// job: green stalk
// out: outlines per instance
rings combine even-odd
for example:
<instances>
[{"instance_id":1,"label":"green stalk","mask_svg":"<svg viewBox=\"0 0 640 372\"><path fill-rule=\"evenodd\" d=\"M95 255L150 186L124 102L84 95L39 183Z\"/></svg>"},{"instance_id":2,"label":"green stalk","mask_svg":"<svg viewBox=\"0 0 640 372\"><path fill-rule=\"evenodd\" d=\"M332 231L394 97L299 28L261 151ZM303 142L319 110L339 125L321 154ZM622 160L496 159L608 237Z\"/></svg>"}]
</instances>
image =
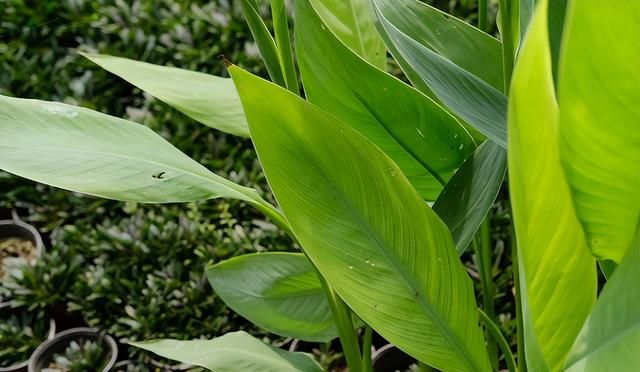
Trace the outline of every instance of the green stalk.
<instances>
[{"instance_id":1,"label":"green stalk","mask_svg":"<svg viewBox=\"0 0 640 372\"><path fill-rule=\"evenodd\" d=\"M487 13L488 7L487 0L478 0L478 28L483 31L487 33Z\"/></svg>"},{"instance_id":2,"label":"green stalk","mask_svg":"<svg viewBox=\"0 0 640 372\"><path fill-rule=\"evenodd\" d=\"M484 313L481 309L477 309L480 315L480 319L482 320L485 325L486 329L493 334L493 336L497 341L505 356L505 360L508 368L510 372L516 372L518 371L514 357L512 352L507 341L502 333L496 324L490 319L488 315Z\"/></svg>"},{"instance_id":3,"label":"green stalk","mask_svg":"<svg viewBox=\"0 0 640 372\"><path fill-rule=\"evenodd\" d=\"M491 320L495 322L495 286L493 282L493 274L492 249L490 237L490 230L489 217L487 216L481 225L473 244L476 253L477 261L477 265L479 273L483 297L483 305L484 311ZM492 334L487 329L486 339L487 345L487 349L492 366L497 370L498 364L498 353L496 341Z\"/></svg>"},{"instance_id":4,"label":"green stalk","mask_svg":"<svg viewBox=\"0 0 640 372\"><path fill-rule=\"evenodd\" d=\"M501 29L502 31L502 46L503 68L504 83L505 93L508 94L511 77L513 70L515 57L516 39L514 39L514 35L519 35L519 19L517 19L519 15L517 6L519 2L511 0L499 0ZM513 22L514 16L517 22Z\"/></svg>"},{"instance_id":5,"label":"green stalk","mask_svg":"<svg viewBox=\"0 0 640 372\"><path fill-rule=\"evenodd\" d=\"M363 346L362 355L363 371L366 372L373 372L373 368L371 351L372 347L372 337L373 331L370 326L366 325L363 338Z\"/></svg>"},{"instance_id":6,"label":"green stalk","mask_svg":"<svg viewBox=\"0 0 640 372\"><path fill-rule=\"evenodd\" d=\"M524 344L524 324L522 308L521 289L521 285L520 281L516 234L513 226L511 226L511 238L512 268L514 281L514 285L516 292L515 297L517 328L517 354L518 370L521 372L527 372Z\"/></svg>"},{"instance_id":7,"label":"green stalk","mask_svg":"<svg viewBox=\"0 0 640 372\"><path fill-rule=\"evenodd\" d=\"M288 22L288 18L285 5L284 0L271 0L271 7L275 39L283 75L287 89L297 95L300 95L299 85L294 63L293 52L291 44Z\"/></svg>"},{"instance_id":8,"label":"green stalk","mask_svg":"<svg viewBox=\"0 0 640 372\"><path fill-rule=\"evenodd\" d=\"M336 292L332 290L321 274L318 271L318 276L321 282L332 312L335 324L338 331L339 337L349 370L352 371L363 371L362 366L362 362L358 338L352 321L350 309L337 294Z\"/></svg>"}]
</instances>

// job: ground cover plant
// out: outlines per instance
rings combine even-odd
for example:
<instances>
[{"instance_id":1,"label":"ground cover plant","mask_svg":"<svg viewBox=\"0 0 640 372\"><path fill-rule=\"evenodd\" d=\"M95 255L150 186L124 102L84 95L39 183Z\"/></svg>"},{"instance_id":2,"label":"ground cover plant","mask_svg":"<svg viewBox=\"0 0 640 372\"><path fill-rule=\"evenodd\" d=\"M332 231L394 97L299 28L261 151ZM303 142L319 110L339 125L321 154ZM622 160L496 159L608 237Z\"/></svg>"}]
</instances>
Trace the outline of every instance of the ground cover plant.
<instances>
[{"instance_id":1,"label":"ground cover plant","mask_svg":"<svg viewBox=\"0 0 640 372\"><path fill-rule=\"evenodd\" d=\"M350 370L371 371L371 329L426 365L445 371L487 371L505 366L510 370L625 370L637 363L638 291L634 291L640 258L638 185L640 143L633 130L639 118L640 73L633 63L638 59L638 4L574 0L566 2L500 2L499 39L420 2L376 0L343 2L304 0L295 1L295 60L284 1L271 1L274 37L262 20L256 1L246 0L240 3L273 83L229 63L232 80L92 53L84 56L208 126L251 138L279 208L255 191L211 172L144 127L82 108L62 104L2 97L0 103L3 132L1 167L10 172L59 187L113 199L153 203L186 202L222 197L240 200L264 214L301 246L303 253L269 253L240 256L210 267L207 274L214 289L235 311L275 334L317 342L339 337ZM305 354L282 351L239 331L208 341L161 340L135 344L160 355L212 369L318 371L321 367ZM509 190L515 228L512 239L518 339L514 356L495 321L487 216L509 165ZM477 308L472 282L458 257L471 245L475 247L485 312ZM413 85L406 85L384 71L387 48ZM597 297L598 266L609 280ZM612 25L607 32L592 34L595 23ZM485 2L478 22L486 29Z\"/></svg>"}]
</instances>

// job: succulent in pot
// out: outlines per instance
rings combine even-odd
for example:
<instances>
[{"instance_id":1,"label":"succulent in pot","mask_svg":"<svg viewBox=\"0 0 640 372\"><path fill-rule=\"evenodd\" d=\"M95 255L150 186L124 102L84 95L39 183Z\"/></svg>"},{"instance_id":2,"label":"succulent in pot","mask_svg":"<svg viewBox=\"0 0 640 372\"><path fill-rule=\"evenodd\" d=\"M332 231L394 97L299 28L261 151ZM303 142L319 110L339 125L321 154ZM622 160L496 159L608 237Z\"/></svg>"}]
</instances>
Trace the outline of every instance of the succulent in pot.
<instances>
[{"instance_id":1,"label":"succulent in pot","mask_svg":"<svg viewBox=\"0 0 640 372\"><path fill-rule=\"evenodd\" d=\"M92 328L74 328L59 333L52 339L38 347L33 354L28 366L28 372L71 372L94 371L110 371L114 365L118 354L117 344L111 336L103 334Z\"/></svg>"},{"instance_id":2,"label":"succulent in pot","mask_svg":"<svg viewBox=\"0 0 640 372\"><path fill-rule=\"evenodd\" d=\"M53 337L55 333L55 323L43 310L29 311L24 308L11 308L7 305L3 305L0 309L0 372L12 372L25 371L30 357L35 349L43 342Z\"/></svg>"},{"instance_id":3,"label":"succulent in pot","mask_svg":"<svg viewBox=\"0 0 640 372\"><path fill-rule=\"evenodd\" d=\"M43 244L41 236L34 227L16 219L14 220L0 220L0 280L8 275L12 267L15 267L25 263L33 263L37 257L39 257L43 249Z\"/></svg>"}]
</instances>

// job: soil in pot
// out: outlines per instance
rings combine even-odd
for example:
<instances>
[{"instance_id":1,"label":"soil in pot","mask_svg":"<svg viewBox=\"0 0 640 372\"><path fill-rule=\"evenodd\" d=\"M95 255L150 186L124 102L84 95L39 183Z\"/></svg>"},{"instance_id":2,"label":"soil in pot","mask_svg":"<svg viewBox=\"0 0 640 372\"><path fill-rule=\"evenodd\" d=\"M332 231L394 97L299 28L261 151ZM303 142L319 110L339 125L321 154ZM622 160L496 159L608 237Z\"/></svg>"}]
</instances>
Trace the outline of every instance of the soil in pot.
<instances>
[{"instance_id":1,"label":"soil in pot","mask_svg":"<svg viewBox=\"0 0 640 372\"><path fill-rule=\"evenodd\" d=\"M32 241L26 239L15 237L0 239L0 279L4 278L7 271L5 268L10 265L12 261L18 260L27 263L32 262L37 256L37 249L35 245Z\"/></svg>"},{"instance_id":2,"label":"soil in pot","mask_svg":"<svg viewBox=\"0 0 640 372\"><path fill-rule=\"evenodd\" d=\"M55 331L55 325L46 314L42 311L29 312L23 309L19 309L9 311L0 318L0 371L17 371L25 368L31 355L38 346L52 336Z\"/></svg>"},{"instance_id":3,"label":"soil in pot","mask_svg":"<svg viewBox=\"0 0 640 372\"><path fill-rule=\"evenodd\" d=\"M416 363L416 360L391 344L388 344L375 351L373 358L373 366L374 372L421 372L426 370L420 368Z\"/></svg>"},{"instance_id":4,"label":"soil in pot","mask_svg":"<svg viewBox=\"0 0 640 372\"><path fill-rule=\"evenodd\" d=\"M117 347L115 342L110 336L97 333L94 329L86 328L76 328L61 332L53 339L43 344L34 352L29 365L29 372L63 372L110 371L117 357Z\"/></svg>"}]
</instances>

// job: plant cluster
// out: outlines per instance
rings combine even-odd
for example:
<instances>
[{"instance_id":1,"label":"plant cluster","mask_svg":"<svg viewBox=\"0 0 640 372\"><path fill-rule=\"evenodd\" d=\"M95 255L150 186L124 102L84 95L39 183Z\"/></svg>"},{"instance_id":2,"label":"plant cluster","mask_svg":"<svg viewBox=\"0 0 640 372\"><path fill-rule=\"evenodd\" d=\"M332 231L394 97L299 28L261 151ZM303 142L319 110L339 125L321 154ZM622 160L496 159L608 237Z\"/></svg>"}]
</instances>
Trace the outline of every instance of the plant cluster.
<instances>
[{"instance_id":1,"label":"plant cluster","mask_svg":"<svg viewBox=\"0 0 640 372\"><path fill-rule=\"evenodd\" d=\"M43 372L74 372L97 371L102 371L108 360L109 356L101 342L90 340L79 340L81 341L72 340L66 348L60 353L54 353L46 368L43 368Z\"/></svg>"},{"instance_id":2,"label":"plant cluster","mask_svg":"<svg viewBox=\"0 0 640 372\"><path fill-rule=\"evenodd\" d=\"M227 62L231 79L100 54L82 53L86 58L123 78L203 124L252 141L278 206L260 192L211 172L146 127L87 109L58 103L0 97L1 125L7 135L5 159L0 158L0 167L23 177L105 198L150 203L194 202L216 198L236 199L264 214L304 251L239 255L206 268L206 275L217 295L235 312L274 334L318 343L339 338L349 370L372 372L371 346L373 330L423 364L444 371L575 371L626 370L640 361L635 350L640 310L640 291L629 291L640 278L640 200L637 196L640 153L637 138L628 134L639 117L640 73L634 61L640 58L638 2L575 1L499 1L499 40L487 33L487 1L479 1L479 29L417 0L296 0L294 49L289 30L289 12L284 0L271 0L271 22L265 22L257 0L238 1L258 48L271 82ZM209 340L161 339L131 344L166 357L213 370L320 371L323 367L307 354L283 351L240 330ZM509 207L502 208L513 222L509 229L516 330L515 353L504 336L497 314L490 212L509 166ZM460 257L469 248L474 250L482 304L479 309L472 282ZM386 72L388 49L411 83L407 84ZM607 23L611 32L593 34L593 27ZM603 290L598 294L598 270L607 278Z\"/></svg>"},{"instance_id":3,"label":"plant cluster","mask_svg":"<svg viewBox=\"0 0 640 372\"><path fill-rule=\"evenodd\" d=\"M46 340L50 329L50 322L43 311L22 311L7 317L0 318L0 367L8 367L28 360L32 353L42 342Z\"/></svg>"}]
</instances>

